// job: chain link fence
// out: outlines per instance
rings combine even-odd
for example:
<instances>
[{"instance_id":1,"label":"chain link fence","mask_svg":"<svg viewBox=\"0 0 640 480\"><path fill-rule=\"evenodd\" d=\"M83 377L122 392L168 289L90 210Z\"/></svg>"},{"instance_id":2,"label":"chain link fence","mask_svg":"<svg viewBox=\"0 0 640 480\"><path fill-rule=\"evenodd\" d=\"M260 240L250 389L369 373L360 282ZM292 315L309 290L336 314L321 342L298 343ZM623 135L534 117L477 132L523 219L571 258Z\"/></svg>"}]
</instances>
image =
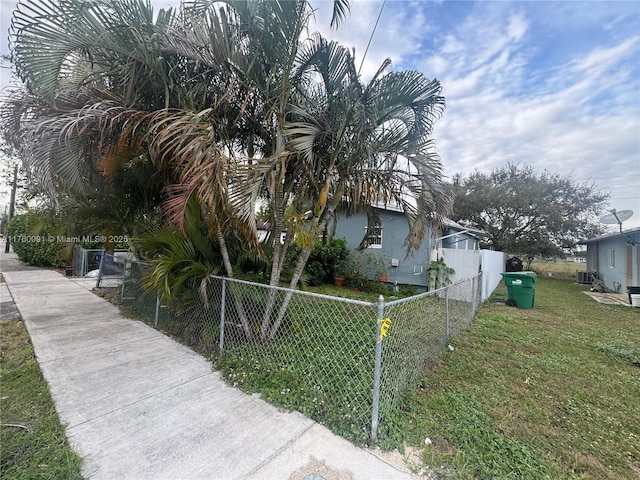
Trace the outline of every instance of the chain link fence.
<instances>
[{"instance_id":1,"label":"chain link fence","mask_svg":"<svg viewBox=\"0 0 640 480\"><path fill-rule=\"evenodd\" d=\"M390 325L382 344L380 402L381 415L392 410L398 403L403 393L418 380L428 363L436 358L447 345L449 337L467 328L472 320L480 300L481 274L434 291L398 300L384 303L384 317L390 319Z\"/></svg>"},{"instance_id":2,"label":"chain link fence","mask_svg":"<svg viewBox=\"0 0 640 480\"><path fill-rule=\"evenodd\" d=\"M73 268L73 276L82 277L86 276L91 271L98 270L100 265L101 256L104 250L100 249L86 249L77 247L74 251Z\"/></svg>"},{"instance_id":3,"label":"chain link fence","mask_svg":"<svg viewBox=\"0 0 640 480\"><path fill-rule=\"evenodd\" d=\"M103 249L87 249L80 247L76 247L74 251L72 275L76 277L83 277L96 278L97 285L103 287L117 287L121 282L125 273L125 260L131 262L132 254L125 250L106 251Z\"/></svg>"},{"instance_id":4,"label":"chain link fence","mask_svg":"<svg viewBox=\"0 0 640 480\"><path fill-rule=\"evenodd\" d=\"M198 351L211 356L215 366L230 384L261 395L264 399L284 408L298 411L331 428L334 432L361 444L377 438L379 425L400 402L402 394L415 383L428 363L446 347L449 336L467 327L480 300L480 275L434 291L400 300L371 302L334 297L222 277L210 277L186 288L169 304L163 304L155 293L144 289L144 276L151 271L151 265L127 259L124 263L119 286L112 286L104 276L99 286L107 286L126 308Z\"/></svg>"}]
</instances>

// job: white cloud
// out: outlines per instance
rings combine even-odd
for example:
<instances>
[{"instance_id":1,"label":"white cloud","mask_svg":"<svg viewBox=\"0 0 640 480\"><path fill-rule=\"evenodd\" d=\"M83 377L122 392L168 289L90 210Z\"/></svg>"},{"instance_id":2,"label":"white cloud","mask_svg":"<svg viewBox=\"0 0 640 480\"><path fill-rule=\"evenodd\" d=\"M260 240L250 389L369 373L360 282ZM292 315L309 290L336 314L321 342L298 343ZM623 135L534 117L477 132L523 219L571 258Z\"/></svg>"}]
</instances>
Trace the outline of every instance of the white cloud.
<instances>
[{"instance_id":1,"label":"white cloud","mask_svg":"<svg viewBox=\"0 0 640 480\"><path fill-rule=\"evenodd\" d=\"M361 70L364 80L373 76L385 59L390 57L395 67L412 68L405 63L409 57L420 53L423 38L429 34L431 28L425 18L423 12L419 7L422 2L417 2L415 8L406 8L408 4L401 2L387 2L384 6L381 19L374 33L377 18L383 5L382 1L353 1L351 5L351 13L345 25L339 30L330 30L331 2L315 0L311 4L316 9L315 22L311 27L313 31L317 30L328 38L335 40L350 48L356 48L356 65L359 67L373 31L374 34Z\"/></svg>"},{"instance_id":2,"label":"white cloud","mask_svg":"<svg viewBox=\"0 0 640 480\"><path fill-rule=\"evenodd\" d=\"M577 73L588 75L600 75L616 64L622 58L631 55L638 42L638 36L624 40L621 44L608 48L597 48L592 51L585 57L574 61L570 69Z\"/></svg>"},{"instance_id":3,"label":"white cloud","mask_svg":"<svg viewBox=\"0 0 640 480\"><path fill-rule=\"evenodd\" d=\"M465 48L464 44L452 35L447 35L445 39L444 45L439 49L443 55L447 55L454 54L462 52Z\"/></svg>"},{"instance_id":4,"label":"white cloud","mask_svg":"<svg viewBox=\"0 0 640 480\"><path fill-rule=\"evenodd\" d=\"M638 59L638 37L622 38L614 42L609 39L562 64L542 66L534 62L534 54L546 53L530 32L530 21L521 13L504 14L501 21L494 8L489 15L476 14L460 21L458 29L448 32L430 54L420 61L423 71L437 73L443 85L447 106L444 116L436 125L434 133L447 175L470 173L475 169L487 171L504 166L507 162L532 164L535 168L562 174L572 173L577 180L594 179L598 187L612 194L611 207L632 209L637 212L629 225L640 224L640 84L636 70L628 64Z\"/></svg>"},{"instance_id":5,"label":"white cloud","mask_svg":"<svg viewBox=\"0 0 640 480\"><path fill-rule=\"evenodd\" d=\"M515 14L510 17L507 32L510 39L517 42L521 40L524 36L528 29L528 24L522 14Z\"/></svg>"}]
</instances>

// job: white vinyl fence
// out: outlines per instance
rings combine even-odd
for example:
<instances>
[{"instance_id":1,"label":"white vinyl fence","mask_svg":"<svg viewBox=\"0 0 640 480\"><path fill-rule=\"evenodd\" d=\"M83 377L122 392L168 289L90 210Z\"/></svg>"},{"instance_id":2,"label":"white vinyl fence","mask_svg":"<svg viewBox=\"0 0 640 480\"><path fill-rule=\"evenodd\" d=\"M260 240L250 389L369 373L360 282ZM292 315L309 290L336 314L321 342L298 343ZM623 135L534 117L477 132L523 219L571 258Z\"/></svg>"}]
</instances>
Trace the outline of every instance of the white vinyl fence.
<instances>
[{"instance_id":1,"label":"white vinyl fence","mask_svg":"<svg viewBox=\"0 0 640 480\"><path fill-rule=\"evenodd\" d=\"M454 269L455 273L450 276L451 282L455 283L462 280L475 277L481 272L483 280L482 284L481 301L488 299L497 286L501 279L500 273L504 272L505 256L504 252L498 252L487 250L471 250L440 248L438 251L438 257L443 258L446 265Z\"/></svg>"}]
</instances>

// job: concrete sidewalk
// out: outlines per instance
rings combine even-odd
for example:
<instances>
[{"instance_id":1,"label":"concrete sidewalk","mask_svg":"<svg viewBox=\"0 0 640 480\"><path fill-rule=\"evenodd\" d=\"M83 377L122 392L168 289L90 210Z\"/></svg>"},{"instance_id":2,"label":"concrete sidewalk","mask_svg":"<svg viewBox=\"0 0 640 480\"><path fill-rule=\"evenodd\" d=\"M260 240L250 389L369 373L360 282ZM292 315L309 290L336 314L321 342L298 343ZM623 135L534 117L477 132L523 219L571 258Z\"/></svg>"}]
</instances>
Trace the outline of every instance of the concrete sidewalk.
<instances>
[{"instance_id":1,"label":"concrete sidewalk","mask_svg":"<svg viewBox=\"0 0 640 480\"><path fill-rule=\"evenodd\" d=\"M284 413L267 403L226 385L204 358L141 322L123 318L116 307L88 291L85 287L52 270L3 271L4 277L31 337L37 358L72 446L84 460L83 475L90 479L175 480L206 479L304 480L411 479L411 475L398 470L298 413Z\"/></svg>"}]
</instances>

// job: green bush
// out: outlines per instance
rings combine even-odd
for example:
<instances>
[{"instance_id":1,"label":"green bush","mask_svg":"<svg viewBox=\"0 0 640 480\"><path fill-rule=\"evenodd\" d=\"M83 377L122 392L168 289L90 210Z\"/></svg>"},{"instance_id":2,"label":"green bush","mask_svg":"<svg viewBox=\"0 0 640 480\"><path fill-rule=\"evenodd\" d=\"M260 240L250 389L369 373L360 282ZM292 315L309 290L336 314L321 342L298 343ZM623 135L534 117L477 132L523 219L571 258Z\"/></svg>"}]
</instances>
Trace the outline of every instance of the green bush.
<instances>
[{"instance_id":1,"label":"green bush","mask_svg":"<svg viewBox=\"0 0 640 480\"><path fill-rule=\"evenodd\" d=\"M363 251L352 252L349 262L349 271L347 274L347 284L350 288L354 288L364 292L387 294L389 289L384 282L383 278L386 278L387 267L389 263L389 259L385 254Z\"/></svg>"},{"instance_id":2,"label":"green bush","mask_svg":"<svg viewBox=\"0 0 640 480\"><path fill-rule=\"evenodd\" d=\"M451 284L450 276L456 273L454 269L446 265L443 258L438 258L438 261L432 261L428 267L429 279L429 289L434 290Z\"/></svg>"},{"instance_id":3,"label":"green bush","mask_svg":"<svg viewBox=\"0 0 640 480\"><path fill-rule=\"evenodd\" d=\"M332 239L328 245L320 241L316 242L308 260L305 271L308 284L314 286L333 282L333 277L341 275L340 266L349 260L349 252L346 247L346 239Z\"/></svg>"},{"instance_id":4,"label":"green bush","mask_svg":"<svg viewBox=\"0 0 640 480\"><path fill-rule=\"evenodd\" d=\"M64 244L58 242L56 238L59 225L44 212L34 211L15 216L7 226L7 234L11 242L11 246L21 261L31 265L62 267L66 265L65 254L63 250Z\"/></svg>"},{"instance_id":5,"label":"green bush","mask_svg":"<svg viewBox=\"0 0 640 480\"><path fill-rule=\"evenodd\" d=\"M400 296L407 297L416 295L420 293L415 285L404 284L400 285L397 292Z\"/></svg>"}]
</instances>

